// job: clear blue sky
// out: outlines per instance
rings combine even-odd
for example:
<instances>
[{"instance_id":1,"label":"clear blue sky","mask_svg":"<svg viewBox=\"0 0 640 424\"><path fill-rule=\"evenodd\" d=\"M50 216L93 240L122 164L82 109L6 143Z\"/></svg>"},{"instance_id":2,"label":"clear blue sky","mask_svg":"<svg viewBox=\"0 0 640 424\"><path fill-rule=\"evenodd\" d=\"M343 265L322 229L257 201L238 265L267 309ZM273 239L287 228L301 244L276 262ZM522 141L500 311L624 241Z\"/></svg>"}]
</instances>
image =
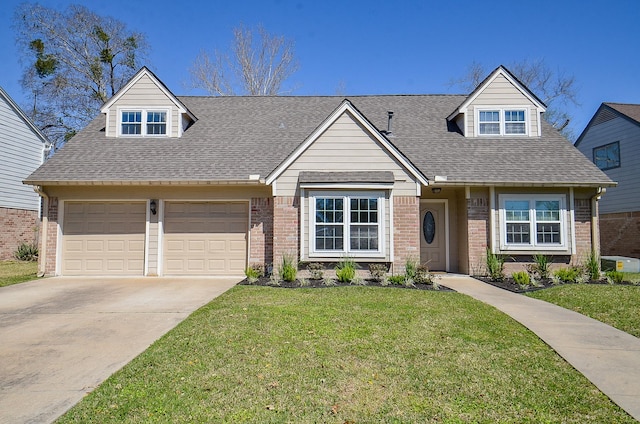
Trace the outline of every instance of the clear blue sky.
<instances>
[{"instance_id":1,"label":"clear blue sky","mask_svg":"<svg viewBox=\"0 0 640 424\"><path fill-rule=\"evenodd\" d=\"M63 10L70 3L83 4L99 14L112 16L124 22L132 29L145 33L151 47L149 68L176 94L203 94L186 88L189 67L200 50L229 47L232 29L242 23L247 26L262 24L268 31L294 40L300 68L290 81L296 88L293 94L303 95L362 94L426 94L459 93L460 89L448 87L447 82L462 75L473 60L486 64L490 69L525 59L544 59L553 68L575 76L578 85L580 106L572 110L576 135L580 133L601 102L640 103L640 0L538 0L534 2L461 0L455 1L332 0L312 1L266 0L184 1L92 0L41 0L39 4ZM20 105L25 102L19 83L21 69L11 27L13 12L21 0L2 0L0 19L0 84Z\"/></svg>"}]
</instances>

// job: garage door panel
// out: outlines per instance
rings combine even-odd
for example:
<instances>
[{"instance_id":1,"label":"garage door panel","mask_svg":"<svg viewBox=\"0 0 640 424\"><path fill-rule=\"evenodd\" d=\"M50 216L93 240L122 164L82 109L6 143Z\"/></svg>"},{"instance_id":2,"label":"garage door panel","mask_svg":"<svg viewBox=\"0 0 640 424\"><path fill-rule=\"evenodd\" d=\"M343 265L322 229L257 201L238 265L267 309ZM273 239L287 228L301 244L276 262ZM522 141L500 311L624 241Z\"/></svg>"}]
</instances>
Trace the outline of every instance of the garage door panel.
<instances>
[{"instance_id":1,"label":"garage door panel","mask_svg":"<svg viewBox=\"0 0 640 424\"><path fill-rule=\"evenodd\" d=\"M243 272L246 262L246 256L248 217L248 203L185 202L167 202L165 206L164 227L164 253L165 274L182 275L237 275Z\"/></svg>"},{"instance_id":2,"label":"garage door panel","mask_svg":"<svg viewBox=\"0 0 640 424\"><path fill-rule=\"evenodd\" d=\"M144 254L146 221L146 202L65 202L63 229L62 274L67 275L102 275L106 274L139 275L144 274Z\"/></svg>"}]
</instances>

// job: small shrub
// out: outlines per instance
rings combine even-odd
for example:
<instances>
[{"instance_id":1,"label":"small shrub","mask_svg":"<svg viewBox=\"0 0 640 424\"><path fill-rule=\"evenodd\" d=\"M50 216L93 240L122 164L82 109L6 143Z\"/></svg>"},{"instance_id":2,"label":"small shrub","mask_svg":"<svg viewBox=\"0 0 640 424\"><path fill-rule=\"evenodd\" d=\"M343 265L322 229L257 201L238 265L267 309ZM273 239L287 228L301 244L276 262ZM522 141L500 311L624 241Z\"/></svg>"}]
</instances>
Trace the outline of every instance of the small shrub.
<instances>
[{"instance_id":1,"label":"small shrub","mask_svg":"<svg viewBox=\"0 0 640 424\"><path fill-rule=\"evenodd\" d=\"M336 272L336 276L340 282L347 283L351 283L356 275L356 263L352 258L348 257L343 257L340 261L336 266L335 270Z\"/></svg>"},{"instance_id":2,"label":"small shrub","mask_svg":"<svg viewBox=\"0 0 640 424\"><path fill-rule=\"evenodd\" d=\"M558 269L554 272L554 276L560 281L558 282L567 283L576 283L579 279L581 275L580 269L575 267L569 267L567 268L562 268Z\"/></svg>"},{"instance_id":3,"label":"small shrub","mask_svg":"<svg viewBox=\"0 0 640 424\"><path fill-rule=\"evenodd\" d=\"M14 253L14 257L18 260L23 261L28 261L32 262L38 260L38 254L39 254L37 245L34 243L25 243L23 242L17 249Z\"/></svg>"},{"instance_id":4,"label":"small shrub","mask_svg":"<svg viewBox=\"0 0 640 424\"><path fill-rule=\"evenodd\" d=\"M611 284L621 284L624 280L624 273L617 271L607 271L605 274L608 282Z\"/></svg>"},{"instance_id":5,"label":"small shrub","mask_svg":"<svg viewBox=\"0 0 640 424\"><path fill-rule=\"evenodd\" d=\"M488 274L490 279L494 281L503 281L505 276L504 271L504 263L505 259L503 256L492 253L490 249L487 249L486 260L486 266Z\"/></svg>"},{"instance_id":6,"label":"small shrub","mask_svg":"<svg viewBox=\"0 0 640 424\"><path fill-rule=\"evenodd\" d=\"M393 285L404 285L406 280L406 279L404 275L392 275L387 277L388 282Z\"/></svg>"},{"instance_id":7,"label":"small shrub","mask_svg":"<svg viewBox=\"0 0 640 424\"><path fill-rule=\"evenodd\" d=\"M278 274L280 275L281 279L288 282L292 282L296 280L298 268L298 264L297 259L295 255L290 253L285 253L282 257L282 261L278 270Z\"/></svg>"},{"instance_id":8,"label":"small shrub","mask_svg":"<svg viewBox=\"0 0 640 424\"><path fill-rule=\"evenodd\" d=\"M414 258L410 257L409 256L406 260L405 265L405 276L407 280L415 281L415 275L416 277L417 270L420 265L419 261Z\"/></svg>"},{"instance_id":9,"label":"small shrub","mask_svg":"<svg viewBox=\"0 0 640 424\"><path fill-rule=\"evenodd\" d=\"M328 277L324 277L326 278L323 278L322 285L329 287L338 285L337 284L336 281L332 278Z\"/></svg>"},{"instance_id":10,"label":"small shrub","mask_svg":"<svg viewBox=\"0 0 640 424\"><path fill-rule=\"evenodd\" d=\"M316 262L315 262L307 264L307 269L310 273L310 278L313 279L318 280L322 280L324 275L324 265L320 263Z\"/></svg>"},{"instance_id":11,"label":"small shrub","mask_svg":"<svg viewBox=\"0 0 640 424\"><path fill-rule=\"evenodd\" d=\"M416 269L415 275L413 281L417 284L434 284L434 275L430 272L428 267L424 264L420 264Z\"/></svg>"},{"instance_id":12,"label":"small shrub","mask_svg":"<svg viewBox=\"0 0 640 424\"><path fill-rule=\"evenodd\" d=\"M512 275L513 280L514 278L515 283L519 285L521 287L527 287L531 285L531 281L529 273L525 271L520 271L518 272L514 272Z\"/></svg>"},{"instance_id":13,"label":"small shrub","mask_svg":"<svg viewBox=\"0 0 640 424\"><path fill-rule=\"evenodd\" d=\"M367 281L363 278L357 275L352 279L352 280L351 284L359 286L365 286L367 285Z\"/></svg>"},{"instance_id":14,"label":"small shrub","mask_svg":"<svg viewBox=\"0 0 640 424\"><path fill-rule=\"evenodd\" d=\"M545 255L537 254L533 256L534 265L532 269L534 273L538 275L540 279L548 279L550 274L550 266L551 262L549 258Z\"/></svg>"},{"instance_id":15,"label":"small shrub","mask_svg":"<svg viewBox=\"0 0 640 424\"><path fill-rule=\"evenodd\" d=\"M378 263L372 263L370 264L369 265L369 272L371 276L372 279L381 283L385 279L387 271L387 267L386 264Z\"/></svg>"},{"instance_id":16,"label":"small shrub","mask_svg":"<svg viewBox=\"0 0 640 424\"><path fill-rule=\"evenodd\" d=\"M600 259L598 255L591 251L589 255L583 265L588 276L590 280L596 281L600 279Z\"/></svg>"},{"instance_id":17,"label":"small shrub","mask_svg":"<svg viewBox=\"0 0 640 424\"><path fill-rule=\"evenodd\" d=\"M248 282L252 284L258 281L258 279L264 275L264 266L260 264L253 264L251 265L245 269L245 274L247 278Z\"/></svg>"},{"instance_id":18,"label":"small shrub","mask_svg":"<svg viewBox=\"0 0 640 424\"><path fill-rule=\"evenodd\" d=\"M303 278L299 279L299 286L302 287L306 287L310 286L310 282L306 278Z\"/></svg>"}]
</instances>

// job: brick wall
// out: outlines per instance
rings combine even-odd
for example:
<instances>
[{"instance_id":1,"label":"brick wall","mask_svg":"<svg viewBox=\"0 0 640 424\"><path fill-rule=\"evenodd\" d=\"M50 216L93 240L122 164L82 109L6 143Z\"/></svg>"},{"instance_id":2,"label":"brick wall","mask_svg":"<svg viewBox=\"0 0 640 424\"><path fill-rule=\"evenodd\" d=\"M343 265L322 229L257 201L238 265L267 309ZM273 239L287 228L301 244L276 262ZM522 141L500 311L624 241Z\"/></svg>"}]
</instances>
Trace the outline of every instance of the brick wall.
<instances>
[{"instance_id":1,"label":"brick wall","mask_svg":"<svg viewBox=\"0 0 640 424\"><path fill-rule=\"evenodd\" d=\"M33 211L18 209L0 208L0 260L7 260L14 259L14 253L19 246L23 243L37 243L38 239L39 220L37 211Z\"/></svg>"},{"instance_id":2,"label":"brick wall","mask_svg":"<svg viewBox=\"0 0 640 424\"><path fill-rule=\"evenodd\" d=\"M591 224L591 199L575 199L575 208L574 212L575 220L575 231L576 253L572 258L573 263L578 264L583 262L590 255L592 247Z\"/></svg>"},{"instance_id":3,"label":"brick wall","mask_svg":"<svg viewBox=\"0 0 640 424\"><path fill-rule=\"evenodd\" d=\"M299 211L299 198L291 196L278 196L273 199L273 258L274 266L282 260L282 255L286 253L291 253L299 258L299 243L300 239L299 234L299 220L300 216Z\"/></svg>"},{"instance_id":4,"label":"brick wall","mask_svg":"<svg viewBox=\"0 0 640 424\"><path fill-rule=\"evenodd\" d=\"M251 198L251 227L249 233L250 241L249 264L268 264L273 262L273 233L274 211L274 203L272 198Z\"/></svg>"},{"instance_id":5,"label":"brick wall","mask_svg":"<svg viewBox=\"0 0 640 424\"><path fill-rule=\"evenodd\" d=\"M56 253L57 249L58 223L58 198L52 196L48 201L49 205L48 208L48 228L42 230L47 232L46 241L46 262L44 265L44 271L45 275L55 275ZM40 260L42 259L42 255L40 255Z\"/></svg>"},{"instance_id":6,"label":"brick wall","mask_svg":"<svg viewBox=\"0 0 640 424\"><path fill-rule=\"evenodd\" d=\"M393 221L394 259L394 272L400 272L404 268L407 258L413 258L420 259L420 200L418 197L406 196L397 196L393 198Z\"/></svg>"},{"instance_id":7,"label":"brick wall","mask_svg":"<svg viewBox=\"0 0 640 424\"><path fill-rule=\"evenodd\" d=\"M600 215L599 228L600 226L601 252L602 255L624 256L640 258L640 210L633 212L613 213Z\"/></svg>"},{"instance_id":8,"label":"brick wall","mask_svg":"<svg viewBox=\"0 0 640 424\"><path fill-rule=\"evenodd\" d=\"M467 199L467 213L468 221L467 225L468 255L468 272L471 274L481 274L486 262L486 250L488 246L489 234L489 212L489 200L486 194L484 197L479 197Z\"/></svg>"}]
</instances>

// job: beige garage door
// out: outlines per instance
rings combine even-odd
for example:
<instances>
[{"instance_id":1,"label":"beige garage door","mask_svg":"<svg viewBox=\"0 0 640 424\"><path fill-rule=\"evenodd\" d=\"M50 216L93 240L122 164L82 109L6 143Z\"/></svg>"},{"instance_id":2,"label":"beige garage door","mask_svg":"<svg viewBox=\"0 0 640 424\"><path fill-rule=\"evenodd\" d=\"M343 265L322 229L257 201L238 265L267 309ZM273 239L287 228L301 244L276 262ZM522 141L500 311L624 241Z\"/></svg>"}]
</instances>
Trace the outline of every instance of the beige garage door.
<instances>
[{"instance_id":1,"label":"beige garage door","mask_svg":"<svg viewBox=\"0 0 640 424\"><path fill-rule=\"evenodd\" d=\"M62 275L144 275L144 252L146 209L146 202L64 202L64 211L62 254Z\"/></svg>"},{"instance_id":2,"label":"beige garage door","mask_svg":"<svg viewBox=\"0 0 640 424\"><path fill-rule=\"evenodd\" d=\"M246 263L248 215L248 203L186 202L166 202L165 206L164 219L164 275L242 275Z\"/></svg>"}]
</instances>

